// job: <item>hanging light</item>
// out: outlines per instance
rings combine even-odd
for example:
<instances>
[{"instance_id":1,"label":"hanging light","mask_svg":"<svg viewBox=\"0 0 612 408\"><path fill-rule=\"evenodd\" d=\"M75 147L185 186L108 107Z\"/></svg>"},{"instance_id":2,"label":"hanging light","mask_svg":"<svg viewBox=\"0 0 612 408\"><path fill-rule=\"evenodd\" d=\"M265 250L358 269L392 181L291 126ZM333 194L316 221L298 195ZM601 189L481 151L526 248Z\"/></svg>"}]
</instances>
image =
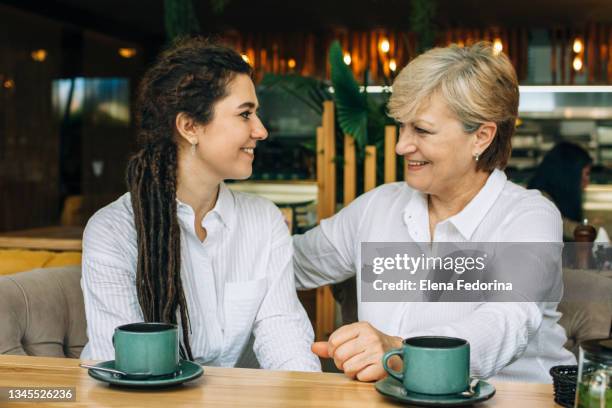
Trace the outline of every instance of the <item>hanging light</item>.
<instances>
[{"instance_id":1,"label":"hanging light","mask_svg":"<svg viewBox=\"0 0 612 408\"><path fill-rule=\"evenodd\" d=\"M498 37L496 38L495 39L493 45L495 55L499 55L503 50L503 45L502 40Z\"/></svg>"},{"instance_id":2,"label":"hanging light","mask_svg":"<svg viewBox=\"0 0 612 408\"><path fill-rule=\"evenodd\" d=\"M574 40L572 48L574 52L574 53L578 54L582 52L584 48L584 47L583 43L581 39L577 37Z\"/></svg>"},{"instance_id":3,"label":"hanging light","mask_svg":"<svg viewBox=\"0 0 612 408\"><path fill-rule=\"evenodd\" d=\"M34 61L39 62L44 62L47 56L47 51L44 49L39 49L31 52L31 57Z\"/></svg>"},{"instance_id":4,"label":"hanging light","mask_svg":"<svg viewBox=\"0 0 612 408\"><path fill-rule=\"evenodd\" d=\"M581 57L580 56L576 56L573 61L572 65L575 71L579 71L581 70L583 66L583 62Z\"/></svg>"},{"instance_id":5,"label":"hanging light","mask_svg":"<svg viewBox=\"0 0 612 408\"><path fill-rule=\"evenodd\" d=\"M296 67L296 60L292 58L291 57L288 61L287 66L288 64L288 68L293 69Z\"/></svg>"},{"instance_id":6,"label":"hanging light","mask_svg":"<svg viewBox=\"0 0 612 408\"><path fill-rule=\"evenodd\" d=\"M380 43L380 50L384 53L388 53L390 49L390 44L388 39L387 38L383 38Z\"/></svg>"},{"instance_id":7,"label":"hanging light","mask_svg":"<svg viewBox=\"0 0 612 408\"><path fill-rule=\"evenodd\" d=\"M133 58L137 53L136 49L134 48L130 48L124 47L126 48L119 48L118 50L118 54L123 58L130 59L128 58Z\"/></svg>"},{"instance_id":8,"label":"hanging light","mask_svg":"<svg viewBox=\"0 0 612 408\"><path fill-rule=\"evenodd\" d=\"M352 60L350 53L346 52L345 51L343 58L343 60L346 65L350 65Z\"/></svg>"},{"instance_id":9,"label":"hanging light","mask_svg":"<svg viewBox=\"0 0 612 408\"><path fill-rule=\"evenodd\" d=\"M392 58L389 62L389 69L393 72L395 72L397 68L397 65L395 59Z\"/></svg>"},{"instance_id":10,"label":"hanging light","mask_svg":"<svg viewBox=\"0 0 612 408\"><path fill-rule=\"evenodd\" d=\"M245 54L241 54L242 59L248 64L250 64L251 63L249 57Z\"/></svg>"},{"instance_id":11,"label":"hanging light","mask_svg":"<svg viewBox=\"0 0 612 408\"><path fill-rule=\"evenodd\" d=\"M10 89L14 88L15 84L13 80L11 79L5 79L7 80L3 81L2 86L6 89Z\"/></svg>"}]
</instances>

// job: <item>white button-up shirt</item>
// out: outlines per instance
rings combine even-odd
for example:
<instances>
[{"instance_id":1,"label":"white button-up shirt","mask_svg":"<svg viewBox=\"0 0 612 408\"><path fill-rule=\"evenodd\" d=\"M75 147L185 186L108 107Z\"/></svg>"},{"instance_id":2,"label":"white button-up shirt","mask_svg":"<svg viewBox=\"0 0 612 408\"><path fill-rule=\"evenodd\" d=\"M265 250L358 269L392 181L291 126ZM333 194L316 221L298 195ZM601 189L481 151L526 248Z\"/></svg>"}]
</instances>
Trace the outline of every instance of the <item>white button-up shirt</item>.
<instances>
[{"instance_id":1,"label":"white button-up shirt","mask_svg":"<svg viewBox=\"0 0 612 408\"><path fill-rule=\"evenodd\" d=\"M400 336L404 338L425 335L441 335L467 339L471 346L471 370L473 375L485 378L496 376L502 380L552 382L548 371L554 365L575 363L574 355L562 347L566 340L564 329L556 323L561 315L556 309L557 303L509 303L443 302L437 303L415 302L361 302L361 242L431 242L427 200L427 196L411 188L404 181L381 186L361 196L333 217L322 221L320 226L301 236L294 237L296 283L301 290L343 281L357 275L358 316L360 321L367 321L386 334ZM560 214L554 205L535 190L527 190L509 181L502 171L494 170L485 185L462 211L436 225L433 242L562 242L562 224Z\"/></svg>"},{"instance_id":2,"label":"white button-up shirt","mask_svg":"<svg viewBox=\"0 0 612 408\"><path fill-rule=\"evenodd\" d=\"M291 370L320 371L319 359L309 350L314 336L308 318L296 295L293 271L291 238L280 211L269 201L257 196L231 191L222 182L216 206L203 218L202 225L208 233L204 242L199 241L194 228L195 214L191 207L177 200L177 212L181 233L181 275L191 323L190 344L195 359L202 364L217 366L251 366L258 362L262 368ZM116 326L144 320L137 297L136 284L137 245L130 194L128 193L99 211L89 220L83 236L82 284L87 320L88 342L80 357L86 359L114 359L114 350L110 340Z\"/></svg>"}]
</instances>

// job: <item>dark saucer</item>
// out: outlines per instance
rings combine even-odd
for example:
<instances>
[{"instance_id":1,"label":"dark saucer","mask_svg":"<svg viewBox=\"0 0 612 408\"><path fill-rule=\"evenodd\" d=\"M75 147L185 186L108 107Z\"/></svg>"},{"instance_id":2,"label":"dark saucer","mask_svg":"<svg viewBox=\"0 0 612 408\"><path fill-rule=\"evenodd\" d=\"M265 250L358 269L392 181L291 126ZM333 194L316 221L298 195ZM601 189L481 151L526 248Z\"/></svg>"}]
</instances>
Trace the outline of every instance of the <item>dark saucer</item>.
<instances>
[{"instance_id":1,"label":"dark saucer","mask_svg":"<svg viewBox=\"0 0 612 408\"><path fill-rule=\"evenodd\" d=\"M375 387L378 392L392 399L403 403L421 406L432 407L456 407L470 405L490 399L495 393L495 387L482 379L477 386L475 395L471 397L465 397L458 394L444 395L431 395L415 393L405 390L402 383L390 376L375 383Z\"/></svg>"},{"instance_id":2,"label":"dark saucer","mask_svg":"<svg viewBox=\"0 0 612 408\"><path fill-rule=\"evenodd\" d=\"M203 369L199 364L184 360L181 360L179 364L179 373L175 376L168 376L144 379L139 380L122 378L110 373L89 369L87 374L96 379L110 384L127 387L148 388L156 388L167 387L181 384L185 382L193 380L199 377L203 374ZM115 361L112 360L96 364L97 367L115 369Z\"/></svg>"}]
</instances>

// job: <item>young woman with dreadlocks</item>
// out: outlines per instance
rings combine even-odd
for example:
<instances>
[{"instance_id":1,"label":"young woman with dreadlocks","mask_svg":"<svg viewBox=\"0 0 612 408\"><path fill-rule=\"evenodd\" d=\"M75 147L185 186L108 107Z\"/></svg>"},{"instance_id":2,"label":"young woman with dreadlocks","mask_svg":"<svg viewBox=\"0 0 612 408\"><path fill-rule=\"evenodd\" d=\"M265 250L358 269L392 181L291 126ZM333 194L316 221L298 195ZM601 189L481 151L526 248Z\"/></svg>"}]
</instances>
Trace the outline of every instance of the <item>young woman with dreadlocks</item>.
<instances>
[{"instance_id":1,"label":"young woman with dreadlocks","mask_svg":"<svg viewBox=\"0 0 612 408\"><path fill-rule=\"evenodd\" d=\"M88 359L113 359L114 353L111 339L115 326L138 321L174 323L180 325L182 357L208 365L225 366L248 365L247 360L254 355L262 368L292 370L320 370L319 360L310 351L313 335L312 328L296 296L292 266L292 248L289 234L280 212L271 202L256 196L230 191L222 181L229 179L245 179L251 175L256 143L267 138L267 132L257 115L258 102L251 76L251 67L233 50L196 38L180 41L163 53L143 77L138 96L138 126L141 148L129 161L127 172L128 193L99 211L89 220L83 239L82 285L86 310L88 343L80 357Z\"/></svg>"}]
</instances>

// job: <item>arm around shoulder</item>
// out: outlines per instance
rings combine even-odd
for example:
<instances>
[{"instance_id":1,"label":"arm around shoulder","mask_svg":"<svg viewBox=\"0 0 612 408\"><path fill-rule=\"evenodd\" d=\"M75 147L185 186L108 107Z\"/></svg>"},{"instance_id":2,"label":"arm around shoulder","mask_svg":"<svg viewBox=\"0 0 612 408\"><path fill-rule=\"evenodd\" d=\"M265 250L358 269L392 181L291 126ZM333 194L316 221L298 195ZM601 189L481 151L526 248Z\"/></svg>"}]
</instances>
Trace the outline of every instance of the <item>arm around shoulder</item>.
<instances>
[{"instance_id":1,"label":"arm around shoulder","mask_svg":"<svg viewBox=\"0 0 612 408\"><path fill-rule=\"evenodd\" d=\"M295 280L298 290L310 289L326 285L342 282L356 274L356 268L355 263L360 245L359 238L359 230L363 217L367 217L367 211L374 192L369 192L359 197L332 217L322 220L318 226L302 235L293 236Z\"/></svg>"}]
</instances>

